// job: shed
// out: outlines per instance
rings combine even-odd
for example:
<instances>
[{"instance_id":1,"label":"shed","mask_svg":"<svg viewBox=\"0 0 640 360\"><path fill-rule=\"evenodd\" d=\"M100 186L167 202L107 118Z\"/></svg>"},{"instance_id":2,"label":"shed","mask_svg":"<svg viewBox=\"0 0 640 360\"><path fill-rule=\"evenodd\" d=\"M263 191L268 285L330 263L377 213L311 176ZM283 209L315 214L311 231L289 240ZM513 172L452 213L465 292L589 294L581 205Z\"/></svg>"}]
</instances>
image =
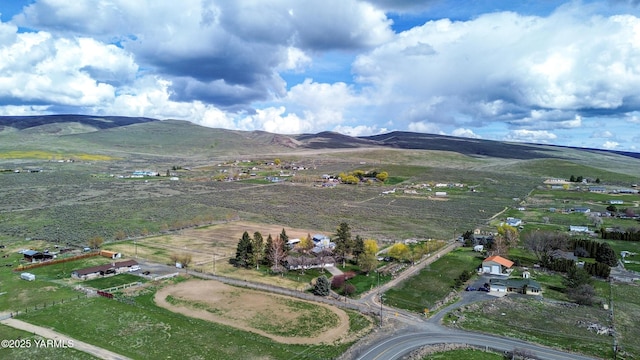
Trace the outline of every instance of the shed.
<instances>
[{"instance_id":1,"label":"shed","mask_svg":"<svg viewBox=\"0 0 640 360\"><path fill-rule=\"evenodd\" d=\"M117 252L105 250L101 250L100 253L100 255L111 259L117 259L122 257L122 254Z\"/></svg>"}]
</instances>

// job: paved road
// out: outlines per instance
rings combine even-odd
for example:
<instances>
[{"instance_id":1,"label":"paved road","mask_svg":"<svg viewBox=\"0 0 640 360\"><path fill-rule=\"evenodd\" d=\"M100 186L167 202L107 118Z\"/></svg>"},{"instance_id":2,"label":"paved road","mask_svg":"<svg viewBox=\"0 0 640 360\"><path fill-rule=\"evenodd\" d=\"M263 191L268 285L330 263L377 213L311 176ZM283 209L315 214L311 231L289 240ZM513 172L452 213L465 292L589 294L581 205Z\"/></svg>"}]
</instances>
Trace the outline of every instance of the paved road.
<instances>
[{"instance_id":1,"label":"paved road","mask_svg":"<svg viewBox=\"0 0 640 360\"><path fill-rule=\"evenodd\" d=\"M512 351L517 348L525 350L541 359L550 360L591 360L595 358L564 352L518 340L449 329L441 327L433 330L415 329L409 333L393 336L362 351L357 355L356 360L389 360L398 359L412 351L424 346L438 344L466 344L499 351Z\"/></svg>"}]
</instances>

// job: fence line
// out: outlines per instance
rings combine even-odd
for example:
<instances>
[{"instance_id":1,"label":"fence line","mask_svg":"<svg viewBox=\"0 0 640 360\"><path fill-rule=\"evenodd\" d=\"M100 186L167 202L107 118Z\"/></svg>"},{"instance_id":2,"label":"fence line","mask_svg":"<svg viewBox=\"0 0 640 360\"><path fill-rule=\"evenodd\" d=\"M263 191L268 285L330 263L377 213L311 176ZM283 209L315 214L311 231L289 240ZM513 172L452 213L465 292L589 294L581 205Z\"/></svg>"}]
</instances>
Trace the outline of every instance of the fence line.
<instances>
[{"instance_id":1,"label":"fence line","mask_svg":"<svg viewBox=\"0 0 640 360\"><path fill-rule=\"evenodd\" d=\"M51 301L51 303L46 302L41 304L34 305L33 307L24 308L24 311L19 310L14 312L10 312L10 317L13 317L35 311L40 310L56 305L63 304L66 302L77 300L81 298L86 298L89 296L85 294L83 295L78 295L75 297L64 299Z\"/></svg>"},{"instance_id":2,"label":"fence line","mask_svg":"<svg viewBox=\"0 0 640 360\"><path fill-rule=\"evenodd\" d=\"M125 284L112 287L104 289L102 289L102 291L107 292L114 292L121 289L124 289L135 286L139 286L142 285L142 282L134 282L126 284Z\"/></svg>"},{"instance_id":3,"label":"fence line","mask_svg":"<svg viewBox=\"0 0 640 360\"><path fill-rule=\"evenodd\" d=\"M60 259L45 261L37 263L33 263L28 265L19 265L17 268L13 269L14 272L27 270L41 267L51 265L72 261L86 258L91 257L97 256L101 253L97 252L93 252Z\"/></svg>"}]
</instances>

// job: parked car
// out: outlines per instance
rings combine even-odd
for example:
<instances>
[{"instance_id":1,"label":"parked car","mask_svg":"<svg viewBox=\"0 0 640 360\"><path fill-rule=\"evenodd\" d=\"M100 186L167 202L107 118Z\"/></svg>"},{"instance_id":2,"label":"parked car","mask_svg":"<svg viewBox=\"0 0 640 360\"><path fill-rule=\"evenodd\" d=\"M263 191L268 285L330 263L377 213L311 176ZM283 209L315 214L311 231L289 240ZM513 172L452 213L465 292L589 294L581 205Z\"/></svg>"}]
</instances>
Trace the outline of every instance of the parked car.
<instances>
[{"instance_id":1,"label":"parked car","mask_svg":"<svg viewBox=\"0 0 640 360\"><path fill-rule=\"evenodd\" d=\"M490 291L490 287L484 286L480 287L477 290L479 291L488 292Z\"/></svg>"},{"instance_id":2,"label":"parked car","mask_svg":"<svg viewBox=\"0 0 640 360\"><path fill-rule=\"evenodd\" d=\"M471 286L467 286L465 289L465 291L476 291L476 288Z\"/></svg>"}]
</instances>

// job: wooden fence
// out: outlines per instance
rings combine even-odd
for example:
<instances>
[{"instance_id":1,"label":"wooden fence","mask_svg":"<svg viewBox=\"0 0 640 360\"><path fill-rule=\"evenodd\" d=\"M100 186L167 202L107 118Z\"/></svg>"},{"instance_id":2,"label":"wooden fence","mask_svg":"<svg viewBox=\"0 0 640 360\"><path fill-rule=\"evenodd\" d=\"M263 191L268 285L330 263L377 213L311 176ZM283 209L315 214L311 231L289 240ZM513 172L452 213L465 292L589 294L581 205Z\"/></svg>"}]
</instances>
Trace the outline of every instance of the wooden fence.
<instances>
[{"instance_id":1,"label":"wooden fence","mask_svg":"<svg viewBox=\"0 0 640 360\"><path fill-rule=\"evenodd\" d=\"M77 260L97 256L101 253L98 252L92 252L83 254L69 257L61 259L58 259L25 265L19 265L17 268L13 269L14 272L37 268L45 266L57 264Z\"/></svg>"}]
</instances>

